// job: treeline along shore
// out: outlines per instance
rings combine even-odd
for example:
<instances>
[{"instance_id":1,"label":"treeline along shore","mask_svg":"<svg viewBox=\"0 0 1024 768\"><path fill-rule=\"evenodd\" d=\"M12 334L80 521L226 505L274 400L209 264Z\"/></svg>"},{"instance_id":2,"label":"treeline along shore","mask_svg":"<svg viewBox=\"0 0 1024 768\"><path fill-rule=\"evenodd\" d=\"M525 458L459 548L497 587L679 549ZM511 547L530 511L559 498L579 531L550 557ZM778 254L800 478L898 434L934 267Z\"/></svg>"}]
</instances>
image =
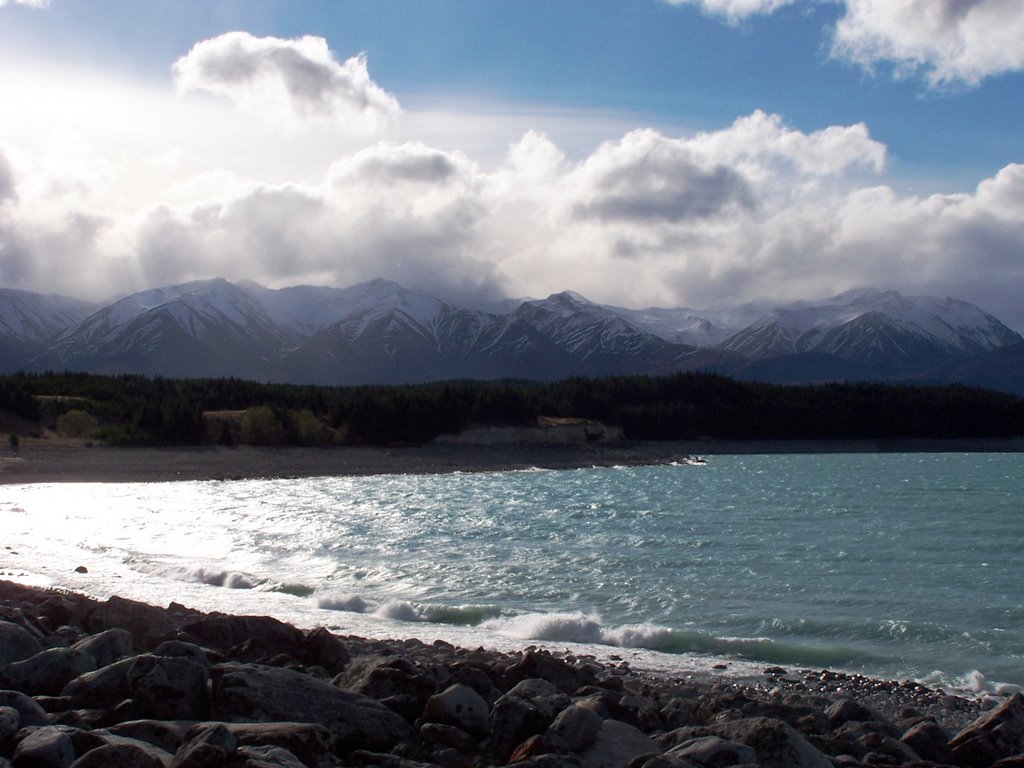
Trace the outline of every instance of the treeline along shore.
<instances>
[{"instance_id":1,"label":"treeline along shore","mask_svg":"<svg viewBox=\"0 0 1024 768\"><path fill-rule=\"evenodd\" d=\"M64 768L152 768L381 766L385 768L463 768L510 765L532 768L706 768L742 765L775 768L833 768L837 766L959 766L1020 766L1024 758L1024 697L966 699L908 681L888 682L823 670L769 668L745 681L668 677L630 668L629 662L529 647L515 653L458 648L442 641L375 640L295 627L269 617L203 613L173 602L164 609L115 597L105 600L0 581L0 765Z\"/></svg>"},{"instance_id":2,"label":"treeline along shore","mask_svg":"<svg viewBox=\"0 0 1024 768\"><path fill-rule=\"evenodd\" d=\"M463 381L411 386L318 387L260 383L233 379L172 379L63 373L0 376L0 431L21 436L53 432L115 445L201 445L386 446L426 444L443 435L481 427L531 427L580 421L611 425L628 441L815 441L1007 439L1024 436L1024 399L1013 395L963 386L923 387L866 383L800 386L747 383L712 374L688 373L659 377L637 376L569 379L553 383Z\"/></svg>"}]
</instances>

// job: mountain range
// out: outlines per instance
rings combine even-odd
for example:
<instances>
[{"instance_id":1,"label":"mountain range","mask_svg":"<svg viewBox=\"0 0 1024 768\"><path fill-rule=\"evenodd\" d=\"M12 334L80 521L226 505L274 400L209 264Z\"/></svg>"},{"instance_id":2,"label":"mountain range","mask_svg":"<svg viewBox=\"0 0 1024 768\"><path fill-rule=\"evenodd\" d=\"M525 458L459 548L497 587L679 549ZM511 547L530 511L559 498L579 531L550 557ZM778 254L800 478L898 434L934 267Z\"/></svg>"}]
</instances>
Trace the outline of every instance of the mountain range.
<instances>
[{"instance_id":1,"label":"mountain range","mask_svg":"<svg viewBox=\"0 0 1024 768\"><path fill-rule=\"evenodd\" d=\"M301 286L272 290L254 283L213 279L143 291L102 307L65 297L0 289L0 372L58 370L191 377L228 377L311 384L397 384L458 379L500 379L553 380L575 375L659 374L699 370L776 383L811 383L846 380L940 383L959 382L1024 394L1024 338L975 305L952 298L910 297L891 291L859 289L824 300L773 307L749 305L712 312L678 308L630 309L594 303L571 290L540 299L508 300L487 308L458 306L381 279L343 288Z\"/></svg>"}]
</instances>

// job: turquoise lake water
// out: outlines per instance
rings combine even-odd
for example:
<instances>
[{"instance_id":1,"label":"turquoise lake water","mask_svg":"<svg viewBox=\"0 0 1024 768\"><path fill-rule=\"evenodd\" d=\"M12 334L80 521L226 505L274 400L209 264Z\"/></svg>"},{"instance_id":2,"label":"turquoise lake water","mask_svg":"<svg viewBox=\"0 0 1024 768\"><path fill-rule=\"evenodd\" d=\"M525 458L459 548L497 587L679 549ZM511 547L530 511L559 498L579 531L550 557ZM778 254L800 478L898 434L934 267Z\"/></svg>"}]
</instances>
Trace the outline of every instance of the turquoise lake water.
<instances>
[{"instance_id":1,"label":"turquoise lake water","mask_svg":"<svg viewBox=\"0 0 1024 768\"><path fill-rule=\"evenodd\" d=\"M153 484L7 485L0 509L5 548L0 547L0 574L29 581L166 603L174 600L206 609L276 615L304 626L324 625L353 634L407 636L513 648L533 641L629 655L637 663L679 672L724 660L738 673L774 664L797 668L833 668L973 690L1024 686L1024 454L854 454L820 455L713 456L703 465L438 475Z\"/></svg>"}]
</instances>

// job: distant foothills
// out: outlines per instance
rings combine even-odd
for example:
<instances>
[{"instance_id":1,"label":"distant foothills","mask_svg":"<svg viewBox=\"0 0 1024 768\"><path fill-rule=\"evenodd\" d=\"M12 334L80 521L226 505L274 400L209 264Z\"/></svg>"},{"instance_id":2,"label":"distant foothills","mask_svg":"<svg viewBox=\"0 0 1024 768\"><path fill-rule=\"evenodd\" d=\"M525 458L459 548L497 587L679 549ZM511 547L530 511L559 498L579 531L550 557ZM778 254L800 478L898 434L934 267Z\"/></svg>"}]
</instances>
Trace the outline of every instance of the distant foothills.
<instances>
[{"instance_id":1,"label":"distant foothills","mask_svg":"<svg viewBox=\"0 0 1024 768\"><path fill-rule=\"evenodd\" d=\"M689 372L713 373L739 380L779 384L817 384L829 382L877 382L938 385L958 383L1024 395L1024 339L982 308L953 298L910 297L891 291L861 289L816 302L805 301L772 308L745 306L713 312L660 308L637 310L597 304L569 291L542 299L508 300L481 306L458 306L380 279L345 288L301 286L274 290L252 283L212 279L140 292L103 307L66 297L0 289L0 373L57 371L187 378L223 378L305 385L401 385L464 380L554 382L571 377L656 376Z\"/></svg>"}]
</instances>

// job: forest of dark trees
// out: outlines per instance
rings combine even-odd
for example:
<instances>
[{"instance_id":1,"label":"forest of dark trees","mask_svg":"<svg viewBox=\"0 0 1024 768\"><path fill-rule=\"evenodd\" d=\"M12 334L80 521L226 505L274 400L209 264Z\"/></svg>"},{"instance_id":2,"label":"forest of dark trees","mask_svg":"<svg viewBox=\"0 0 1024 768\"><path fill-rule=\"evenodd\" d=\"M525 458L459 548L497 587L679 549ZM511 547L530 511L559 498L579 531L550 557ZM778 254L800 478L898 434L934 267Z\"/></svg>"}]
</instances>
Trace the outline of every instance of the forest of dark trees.
<instances>
[{"instance_id":1,"label":"forest of dark trees","mask_svg":"<svg viewBox=\"0 0 1024 768\"><path fill-rule=\"evenodd\" d=\"M118 445L194 444L203 442L310 445L346 444L381 445L417 444L474 426L533 426L541 416L594 420L621 427L628 440L716 439L829 440L905 438L998 438L1024 435L1024 398L965 386L919 387L870 383L787 386L740 382L714 374L687 373L658 377L573 378L553 383L463 381L411 386L324 387L268 384L232 379L167 379L128 375L110 376L70 373L45 373L0 376L0 411L37 430L84 422L94 439ZM235 413L236 422L211 431L210 411Z\"/></svg>"}]
</instances>

